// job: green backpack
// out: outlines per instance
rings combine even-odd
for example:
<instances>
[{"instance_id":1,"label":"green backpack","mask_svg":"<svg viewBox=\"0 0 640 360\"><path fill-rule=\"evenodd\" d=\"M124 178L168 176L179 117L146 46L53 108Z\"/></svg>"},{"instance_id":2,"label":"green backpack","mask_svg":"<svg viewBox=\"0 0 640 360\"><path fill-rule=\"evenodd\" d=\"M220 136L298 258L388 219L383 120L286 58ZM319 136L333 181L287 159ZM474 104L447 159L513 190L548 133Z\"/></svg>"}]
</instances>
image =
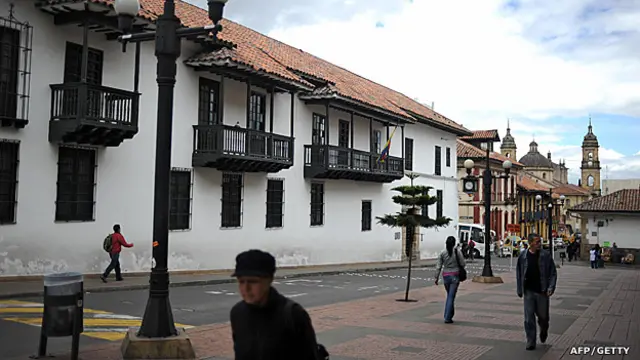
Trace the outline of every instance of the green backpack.
<instances>
[{"instance_id":1,"label":"green backpack","mask_svg":"<svg viewBox=\"0 0 640 360\"><path fill-rule=\"evenodd\" d=\"M110 253L112 249L112 234L110 234L104 239L103 244L103 248L106 252Z\"/></svg>"}]
</instances>

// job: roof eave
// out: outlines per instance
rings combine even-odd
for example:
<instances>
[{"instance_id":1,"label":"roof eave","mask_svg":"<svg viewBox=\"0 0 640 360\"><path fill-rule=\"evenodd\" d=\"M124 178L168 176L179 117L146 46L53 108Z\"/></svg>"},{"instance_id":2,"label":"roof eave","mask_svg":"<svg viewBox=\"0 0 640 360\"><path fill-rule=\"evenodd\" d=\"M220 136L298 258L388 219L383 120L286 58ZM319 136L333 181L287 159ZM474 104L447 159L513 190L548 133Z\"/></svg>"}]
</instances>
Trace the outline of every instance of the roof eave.
<instances>
[{"instance_id":1,"label":"roof eave","mask_svg":"<svg viewBox=\"0 0 640 360\"><path fill-rule=\"evenodd\" d=\"M640 216L640 210L614 210L592 209L584 210L586 209L579 209L571 208L567 211L578 213L607 213L611 214L615 213L622 214L639 214Z\"/></svg>"}]
</instances>

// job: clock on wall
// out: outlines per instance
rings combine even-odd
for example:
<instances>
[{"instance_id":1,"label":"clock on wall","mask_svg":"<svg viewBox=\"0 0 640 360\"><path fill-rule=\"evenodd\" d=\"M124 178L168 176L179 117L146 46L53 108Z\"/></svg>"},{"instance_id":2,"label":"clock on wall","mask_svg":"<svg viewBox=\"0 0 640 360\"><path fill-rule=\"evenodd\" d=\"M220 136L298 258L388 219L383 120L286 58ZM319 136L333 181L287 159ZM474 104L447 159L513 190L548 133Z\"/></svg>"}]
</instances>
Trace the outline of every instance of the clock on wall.
<instances>
[{"instance_id":1,"label":"clock on wall","mask_svg":"<svg viewBox=\"0 0 640 360\"><path fill-rule=\"evenodd\" d=\"M473 178L467 178L463 179L463 191L467 193L473 193L477 192L477 179Z\"/></svg>"}]
</instances>

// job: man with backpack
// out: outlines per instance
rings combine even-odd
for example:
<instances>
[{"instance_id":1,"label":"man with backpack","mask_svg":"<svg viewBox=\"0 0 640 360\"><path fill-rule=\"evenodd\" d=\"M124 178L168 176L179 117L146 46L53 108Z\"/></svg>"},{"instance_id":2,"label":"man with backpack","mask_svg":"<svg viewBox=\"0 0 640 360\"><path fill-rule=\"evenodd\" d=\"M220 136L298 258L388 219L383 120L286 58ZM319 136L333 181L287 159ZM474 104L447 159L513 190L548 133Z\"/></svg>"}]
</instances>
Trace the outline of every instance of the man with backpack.
<instances>
[{"instance_id":1,"label":"man with backpack","mask_svg":"<svg viewBox=\"0 0 640 360\"><path fill-rule=\"evenodd\" d=\"M231 275L237 278L240 294L243 299L233 307L230 313L230 319L236 360L323 360L330 358L324 346L318 344L312 322L306 310L300 305L280 294L272 285L276 268L276 260L271 254L258 250L250 250L239 254L236 258L235 272Z\"/></svg>"},{"instance_id":2,"label":"man with backpack","mask_svg":"<svg viewBox=\"0 0 640 360\"><path fill-rule=\"evenodd\" d=\"M129 248L133 247L133 243L127 243L124 237L121 233L121 228L119 224L114 224L113 229L114 233L107 236L103 242L103 249L109 253L111 261L100 278L104 283L107 283L107 279L112 270L115 270L116 281L122 281L123 279L121 273L120 260L120 253L123 246Z\"/></svg>"}]
</instances>

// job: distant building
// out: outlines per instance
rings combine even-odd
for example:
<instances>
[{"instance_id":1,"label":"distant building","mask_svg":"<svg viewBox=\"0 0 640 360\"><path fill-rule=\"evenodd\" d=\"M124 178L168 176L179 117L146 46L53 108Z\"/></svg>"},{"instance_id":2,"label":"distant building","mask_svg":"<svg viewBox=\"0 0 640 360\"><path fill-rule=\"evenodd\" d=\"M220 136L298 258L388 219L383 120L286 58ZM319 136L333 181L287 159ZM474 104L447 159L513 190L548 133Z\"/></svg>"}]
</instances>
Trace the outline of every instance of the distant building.
<instances>
[{"instance_id":1,"label":"distant building","mask_svg":"<svg viewBox=\"0 0 640 360\"><path fill-rule=\"evenodd\" d=\"M603 180L602 185L602 195L607 195L620 190L625 189L640 189L640 179L614 179L612 180Z\"/></svg>"}]
</instances>

